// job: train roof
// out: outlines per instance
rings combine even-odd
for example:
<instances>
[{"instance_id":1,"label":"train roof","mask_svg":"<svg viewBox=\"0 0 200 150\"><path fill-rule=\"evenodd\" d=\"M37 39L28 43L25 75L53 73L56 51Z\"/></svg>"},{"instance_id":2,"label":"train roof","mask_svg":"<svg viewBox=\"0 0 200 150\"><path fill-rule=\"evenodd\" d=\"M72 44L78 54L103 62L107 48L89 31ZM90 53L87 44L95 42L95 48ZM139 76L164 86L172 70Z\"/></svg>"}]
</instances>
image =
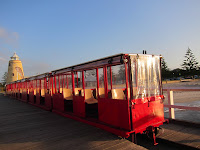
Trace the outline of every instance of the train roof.
<instances>
[{"instance_id":1,"label":"train roof","mask_svg":"<svg viewBox=\"0 0 200 150\"><path fill-rule=\"evenodd\" d=\"M64 72L69 71L75 70L79 70L83 68L87 68L92 66L93 67L95 66L90 64L95 63L95 65L96 67L100 65L104 65L102 64L97 64L97 62L102 62L103 64L103 61L110 60L112 57L112 59L115 58L117 58L113 61L117 61L115 60L119 59L125 55L127 54L119 53L121 54L118 54L102 58L94 60L88 61L89 62L82 63L75 65L67 67L66 67L59 69L51 71L53 74L58 73L60 73L64 71ZM82 66L87 66L85 67L80 67ZM107 62L108 64L108 61ZM88 65L89 64L91 65Z\"/></svg>"},{"instance_id":2,"label":"train roof","mask_svg":"<svg viewBox=\"0 0 200 150\"><path fill-rule=\"evenodd\" d=\"M102 58L90 61L67 67L66 67L59 69L51 71L54 74L58 74L69 71L77 71L82 69L95 68L100 67L106 64L118 63L122 63L124 58L122 57L126 56L137 55L152 56L153 55L143 54L135 54L131 53L129 54L122 53L118 54ZM157 56L159 55L155 55L153 56Z\"/></svg>"},{"instance_id":3,"label":"train roof","mask_svg":"<svg viewBox=\"0 0 200 150\"><path fill-rule=\"evenodd\" d=\"M83 69L95 68L100 67L107 64L111 64L115 63L115 64L119 63L123 63L123 60L125 56L142 55L148 56L152 56L153 55L148 54L144 54L130 53L128 54L122 53L114 55L110 56L109 56L102 58L90 61L71 66L58 69L54 70L50 72L47 72L42 74L36 75L19 80L12 82L14 83L23 81L28 80L41 79L47 76L53 75L56 74L62 74L71 71L77 71ZM155 55L153 56L158 56L159 55Z\"/></svg>"}]
</instances>

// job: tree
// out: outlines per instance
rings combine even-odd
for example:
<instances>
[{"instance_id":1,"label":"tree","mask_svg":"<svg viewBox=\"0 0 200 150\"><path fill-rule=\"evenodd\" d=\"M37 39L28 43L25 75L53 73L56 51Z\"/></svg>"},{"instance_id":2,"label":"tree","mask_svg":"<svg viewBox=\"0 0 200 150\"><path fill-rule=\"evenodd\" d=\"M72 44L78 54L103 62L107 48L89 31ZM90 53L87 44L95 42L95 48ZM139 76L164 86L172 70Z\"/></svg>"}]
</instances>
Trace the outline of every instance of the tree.
<instances>
[{"instance_id":1,"label":"tree","mask_svg":"<svg viewBox=\"0 0 200 150\"><path fill-rule=\"evenodd\" d=\"M164 71L168 71L169 70L166 62L165 63L165 59L162 57L161 62L161 69Z\"/></svg>"},{"instance_id":2,"label":"tree","mask_svg":"<svg viewBox=\"0 0 200 150\"><path fill-rule=\"evenodd\" d=\"M161 63L161 67L162 77L165 79L169 77L170 76L170 72L168 68L167 63L166 63L164 58L162 56Z\"/></svg>"},{"instance_id":3,"label":"tree","mask_svg":"<svg viewBox=\"0 0 200 150\"><path fill-rule=\"evenodd\" d=\"M7 79L7 72L5 72L3 76L1 82L2 80L2 85L5 86Z\"/></svg>"},{"instance_id":4,"label":"tree","mask_svg":"<svg viewBox=\"0 0 200 150\"><path fill-rule=\"evenodd\" d=\"M193 72L199 69L198 63L197 60L196 60L194 55L189 47L188 46L188 50L186 52L185 57L184 55L185 58L182 65L181 65L184 70L192 73Z\"/></svg>"},{"instance_id":5,"label":"tree","mask_svg":"<svg viewBox=\"0 0 200 150\"><path fill-rule=\"evenodd\" d=\"M178 78L179 76L179 78L184 74L184 70L181 69L181 68L178 68L171 70L171 74L173 74L173 77Z\"/></svg>"}]
</instances>

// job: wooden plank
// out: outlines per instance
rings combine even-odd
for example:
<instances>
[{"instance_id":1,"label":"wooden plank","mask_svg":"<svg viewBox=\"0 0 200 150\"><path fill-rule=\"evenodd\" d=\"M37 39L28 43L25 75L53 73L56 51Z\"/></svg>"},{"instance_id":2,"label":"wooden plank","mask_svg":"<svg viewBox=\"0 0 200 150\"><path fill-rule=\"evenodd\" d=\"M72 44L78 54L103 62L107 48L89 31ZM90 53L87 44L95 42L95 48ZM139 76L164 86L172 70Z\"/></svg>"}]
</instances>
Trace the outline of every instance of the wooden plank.
<instances>
[{"instance_id":1,"label":"wooden plank","mask_svg":"<svg viewBox=\"0 0 200 150\"><path fill-rule=\"evenodd\" d=\"M170 124L163 125L164 130L165 130L164 134L160 137L159 138L170 141L180 144L193 147L196 148L200 146L200 129L195 127L189 127L181 125L177 125L177 124L170 123Z\"/></svg>"},{"instance_id":2,"label":"wooden plank","mask_svg":"<svg viewBox=\"0 0 200 150\"><path fill-rule=\"evenodd\" d=\"M112 134L102 130L86 124L67 118L58 115L41 109L22 102L5 97L0 94L0 134L0 149L3 150L30 150L28 149L36 150L41 149L39 150L70 149L111 149L140 149L142 150L146 148L136 145L129 141L125 139L120 138Z\"/></svg>"}]
</instances>

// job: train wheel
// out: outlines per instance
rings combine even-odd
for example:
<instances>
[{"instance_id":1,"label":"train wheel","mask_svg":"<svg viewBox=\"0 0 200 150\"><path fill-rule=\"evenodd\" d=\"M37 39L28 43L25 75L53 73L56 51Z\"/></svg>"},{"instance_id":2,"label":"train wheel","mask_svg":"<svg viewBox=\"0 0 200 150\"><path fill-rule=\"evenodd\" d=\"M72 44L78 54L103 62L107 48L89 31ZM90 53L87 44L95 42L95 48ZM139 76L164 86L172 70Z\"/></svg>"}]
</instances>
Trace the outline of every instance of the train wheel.
<instances>
[{"instance_id":1,"label":"train wheel","mask_svg":"<svg viewBox=\"0 0 200 150\"><path fill-rule=\"evenodd\" d=\"M158 143L156 141L156 134L158 134L159 130L158 131L157 127L155 127L151 126L150 128L149 126L146 132L147 135L152 141L153 139L154 145L158 145Z\"/></svg>"}]
</instances>

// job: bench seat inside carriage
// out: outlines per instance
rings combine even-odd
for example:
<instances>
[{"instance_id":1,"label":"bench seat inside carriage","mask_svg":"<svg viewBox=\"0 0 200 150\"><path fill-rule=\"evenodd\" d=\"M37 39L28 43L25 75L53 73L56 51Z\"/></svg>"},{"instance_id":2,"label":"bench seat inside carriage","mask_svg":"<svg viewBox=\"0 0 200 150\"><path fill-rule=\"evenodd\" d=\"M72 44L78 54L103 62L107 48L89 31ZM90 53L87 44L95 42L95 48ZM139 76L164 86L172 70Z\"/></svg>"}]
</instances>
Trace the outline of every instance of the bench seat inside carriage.
<instances>
[{"instance_id":1,"label":"bench seat inside carriage","mask_svg":"<svg viewBox=\"0 0 200 150\"><path fill-rule=\"evenodd\" d=\"M89 117L93 117L97 118L98 116L98 98L97 89L85 89L85 108L86 116ZM73 96L72 91L71 89L63 88L64 89L60 89L60 93L62 90L64 101L65 112L66 111L74 112L73 111ZM109 92L111 95L110 99L126 100L125 91L124 89L113 89ZM84 90L81 88L75 88L75 96L84 96ZM105 98L105 89L103 88L99 88L99 98ZM129 92L130 94L130 89Z\"/></svg>"},{"instance_id":2,"label":"bench seat inside carriage","mask_svg":"<svg viewBox=\"0 0 200 150\"><path fill-rule=\"evenodd\" d=\"M97 89L85 89L85 106L87 116L98 116L98 98ZM65 111L73 112L73 98L72 89L64 88L60 88L60 93L62 93L63 94ZM108 91L108 98L112 99L125 100L126 100L126 90L124 89L113 89ZM34 89L33 91L34 99L34 103L36 103L36 93L39 93L40 97L40 105L45 105L45 94L46 94L48 90L43 89L39 90L40 89ZM84 96L84 90L81 88L75 88L75 96ZM105 89L103 88L99 88L99 98L105 98ZM27 99L29 99L29 89L27 92ZM130 98L130 89L128 89L129 96ZM22 91L21 89L19 93L23 92ZM49 91L51 94L50 90Z\"/></svg>"},{"instance_id":3,"label":"bench seat inside carriage","mask_svg":"<svg viewBox=\"0 0 200 150\"><path fill-rule=\"evenodd\" d=\"M98 106L97 102L98 103L97 99L94 98L93 94L93 90L89 89L85 89L85 100L86 110L86 114L93 114L98 115ZM73 112L73 96L72 91L71 89L63 88L64 89L60 89L60 93L62 90L64 101L64 106L66 111L70 111ZM75 91L74 92L75 96L84 96L84 90L81 88L75 88Z\"/></svg>"},{"instance_id":4,"label":"bench seat inside carriage","mask_svg":"<svg viewBox=\"0 0 200 150\"><path fill-rule=\"evenodd\" d=\"M62 89L61 87L60 92L63 93L64 103L64 107L65 111L73 112L73 97L72 90L70 89L64 88Z\"/></svg>"}]
</instances>

